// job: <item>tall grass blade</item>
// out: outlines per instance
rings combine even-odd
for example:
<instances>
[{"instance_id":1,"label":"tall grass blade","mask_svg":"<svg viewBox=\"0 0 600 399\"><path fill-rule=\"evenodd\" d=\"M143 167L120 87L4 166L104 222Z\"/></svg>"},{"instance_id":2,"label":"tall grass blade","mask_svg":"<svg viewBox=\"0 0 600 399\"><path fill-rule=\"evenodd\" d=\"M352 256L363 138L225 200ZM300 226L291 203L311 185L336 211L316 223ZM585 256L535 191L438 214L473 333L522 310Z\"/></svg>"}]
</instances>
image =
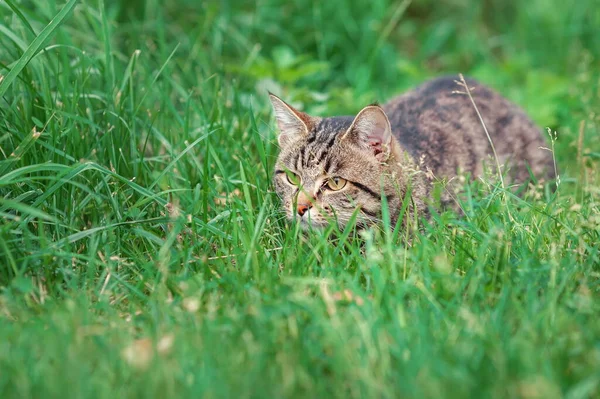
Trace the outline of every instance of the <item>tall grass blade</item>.
<instances>
[{"instance_id":1,"label":"tall grass blade","mask_svg":"<svg viewBox=\"0 0 600 399\"><path fill-rule=\"evenodd\" d=\"M7 91L19 74L39 51L46 42L55 32L65 20L78 1L76 0L70 0L57 14L32 42L15 65L0 83L0 97L4 96Z\"/></svg>"}]
</instances>

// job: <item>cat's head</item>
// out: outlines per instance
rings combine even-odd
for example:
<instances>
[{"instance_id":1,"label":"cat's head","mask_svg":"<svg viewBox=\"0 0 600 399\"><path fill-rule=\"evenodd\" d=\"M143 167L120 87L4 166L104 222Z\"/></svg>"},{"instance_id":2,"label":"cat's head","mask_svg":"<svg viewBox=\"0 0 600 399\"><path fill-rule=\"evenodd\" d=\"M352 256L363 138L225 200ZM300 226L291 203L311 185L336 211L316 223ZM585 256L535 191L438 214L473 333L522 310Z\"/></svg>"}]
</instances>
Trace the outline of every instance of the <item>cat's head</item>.
<instances>
[{"instance_id":1,"label":"cat's head","mask_svg":"<svg viewBox=\"0 0 600 399\"><path fill-rule=\"evenodd\" d=\"M281 199L288 219L298 219L303 227L323 227L334 220L343 228L356 212L358 226L364 226L378 222L381 216L381 193L385 194L388 201L393 197L395 176L389 176L393 170L390 165L398 165L395 161L398 144L392 134L389 120L381 107L373 104L364 108L354 117L346 116L323 118L310 116L293 108L271 93L270 97L279 129L280 152L275 166L274 185L277 193Z\"/></svg>"}]
</instances>

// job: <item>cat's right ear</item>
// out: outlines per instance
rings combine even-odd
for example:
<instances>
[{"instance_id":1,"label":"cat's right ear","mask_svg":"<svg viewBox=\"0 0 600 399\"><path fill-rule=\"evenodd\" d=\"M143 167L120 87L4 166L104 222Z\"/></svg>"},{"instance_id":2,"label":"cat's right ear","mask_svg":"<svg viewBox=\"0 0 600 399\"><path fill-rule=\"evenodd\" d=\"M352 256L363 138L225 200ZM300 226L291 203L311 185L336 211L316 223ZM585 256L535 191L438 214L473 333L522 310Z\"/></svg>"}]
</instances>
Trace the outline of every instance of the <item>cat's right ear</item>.
<instances>
[{"instance_id":1,"label":"cat's right ear","mask_svg":"<svg viewBox=\"0 0 600 399\"><path fill-rule=\"evenodd\" d=\"M350 127L342 137L342 139L348 138L356 143L363 148L369 149L378 160L382 161L386 161L390 154L392 136L390 122L383 109L377 105L371 105L362 109L355 118Z\"/></svg>"},{"instance_id":2,"label":"cat's right ear","mask_svg":"<svg viewBox=\"0 0 600 399\"><path fill-rule=\"evenodd\" d=\"M278 97L269 92L269 97L273 107L280 132L278 139L280 145L284 145L285 143L299 135L304 135L308 133L311 120L310 116L293 108Z\"/></svg>"}]
</instances>

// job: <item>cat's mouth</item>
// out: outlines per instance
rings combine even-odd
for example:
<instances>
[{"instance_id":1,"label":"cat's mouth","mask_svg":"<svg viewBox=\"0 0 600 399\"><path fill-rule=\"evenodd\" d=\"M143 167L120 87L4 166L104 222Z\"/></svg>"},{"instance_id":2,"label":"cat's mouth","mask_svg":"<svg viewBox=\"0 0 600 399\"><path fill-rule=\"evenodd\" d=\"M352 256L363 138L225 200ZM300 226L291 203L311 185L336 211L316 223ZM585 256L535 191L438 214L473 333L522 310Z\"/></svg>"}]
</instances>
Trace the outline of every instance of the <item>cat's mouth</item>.
<instances>
[{"instance_id":1,"label":"cat's mouth","mask_svg":"<svg viewBox=\"0 0 600 399\"><path fill-rule=\"evenodd\" d=\"M312 210L308 212L301 216L297 214L288 214L288 218L295 221L299 223L301 227L305 230L314 229L321 229L329 225L329 222L319 214L315 214Z\"/></svg>"}]
</instances>

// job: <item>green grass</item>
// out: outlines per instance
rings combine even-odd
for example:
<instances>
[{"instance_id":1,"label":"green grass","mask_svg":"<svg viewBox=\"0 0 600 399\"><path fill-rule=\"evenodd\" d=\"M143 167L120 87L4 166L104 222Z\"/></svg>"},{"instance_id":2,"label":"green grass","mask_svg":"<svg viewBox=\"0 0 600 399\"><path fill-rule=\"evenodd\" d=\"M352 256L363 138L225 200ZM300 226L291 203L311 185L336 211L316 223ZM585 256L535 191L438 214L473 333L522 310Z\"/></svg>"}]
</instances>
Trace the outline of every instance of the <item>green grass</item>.
<instances>
[{"instance_id":1,"label":"green grass","mask_svg":"<svg viewBox=\"0 0 600 399\"><path fill-rule=\"evenodd\" d=\"M78 1L70 13L67 9L74 1L0 1L0 303L0 398L16 397L454 397L591 398L600 396L600 145L597 138L600 133L600 6L596 0L562 1L384 1L356 2L309 0L279 1ZM558 132L555 153L562 180L556 193L545 191L523 198L499 195L497 189L480 182L467 186L464 217L436 212L414 236L386 227L364 233L329 231L306 234L283 220L270 180L278 145L266 94L267 89L315 114L354 113L375 99L382 101L432 76L461 72L481 79L524 107L540 125Z\"/></svg>"}]
</instances>

